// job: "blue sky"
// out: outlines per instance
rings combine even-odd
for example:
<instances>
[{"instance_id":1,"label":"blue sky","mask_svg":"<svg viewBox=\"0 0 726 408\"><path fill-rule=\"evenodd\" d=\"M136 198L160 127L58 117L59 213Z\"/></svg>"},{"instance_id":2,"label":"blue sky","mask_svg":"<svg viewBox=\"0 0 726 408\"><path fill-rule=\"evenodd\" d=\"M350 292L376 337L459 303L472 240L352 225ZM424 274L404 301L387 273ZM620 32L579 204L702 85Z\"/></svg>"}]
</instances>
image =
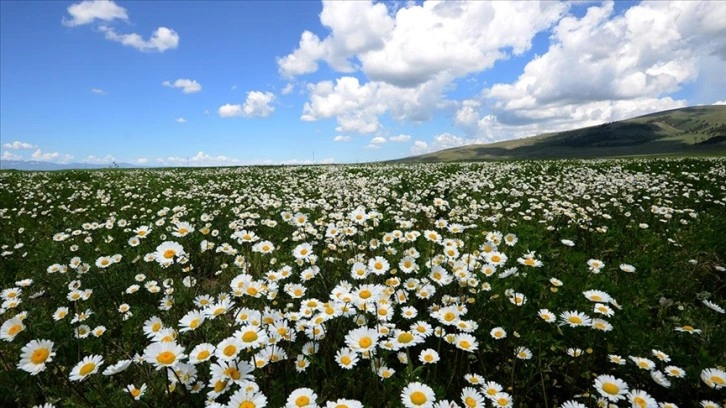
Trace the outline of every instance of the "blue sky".
<instances>
[{"instance_id":1,"label":"blue sky","mask_svg":"<svg viewBox=\"0 0 726 408\"><path fill-rule=\"evenodd\" d=\"M4 160L106 163L113 161L155 166L374 161L395 158L472 143L485 143L601 123L682 106L723 102L726 37L726 2L493 2L365 2L240 1L172 2L107 1L59 2L4 1L0 3L0 135Z\"/></svg>"}]
</instances>

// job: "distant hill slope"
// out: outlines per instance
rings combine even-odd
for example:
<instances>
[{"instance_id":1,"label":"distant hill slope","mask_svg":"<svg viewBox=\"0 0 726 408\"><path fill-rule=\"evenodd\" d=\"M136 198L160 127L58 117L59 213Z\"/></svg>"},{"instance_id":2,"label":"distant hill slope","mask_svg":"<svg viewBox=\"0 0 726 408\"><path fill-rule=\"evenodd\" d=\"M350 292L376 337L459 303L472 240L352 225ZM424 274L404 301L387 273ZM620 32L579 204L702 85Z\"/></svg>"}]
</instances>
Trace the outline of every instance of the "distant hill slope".
<instances>
[{"instance_id":1,"label":"distant hill slope","mask_svg":"<svg viewBox=\"0 0 726 408\"><path fill-rule=\"evenodd\" d=\"M401 159L395 162L472 161L494 159L578 158L611 157L648 155L726 153L726 106L711 105L682 108L654 113L630 119L595 126L519 139L486 144L469 145Z\"/></svg>"}]
</instances>

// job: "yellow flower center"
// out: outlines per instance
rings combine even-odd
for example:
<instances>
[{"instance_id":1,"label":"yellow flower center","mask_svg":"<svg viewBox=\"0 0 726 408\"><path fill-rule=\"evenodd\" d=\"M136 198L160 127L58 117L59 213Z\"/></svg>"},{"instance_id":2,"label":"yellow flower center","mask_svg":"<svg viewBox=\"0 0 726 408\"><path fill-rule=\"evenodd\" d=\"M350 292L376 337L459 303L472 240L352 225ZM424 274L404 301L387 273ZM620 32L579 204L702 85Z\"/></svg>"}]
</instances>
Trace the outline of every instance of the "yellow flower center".
<instances>
[{"instance_id":1,"label":"yellow flower center","mask_svg":"<svg viewBox=\"0 0 726 408\"><path fill-rule=\"evenodd\" d=\"M242 337L242 339L243 341L248 343L256 341L258 338L258 336L256 332L254 331L249 331L245 333L244 333Z\"/></svg>"},{"instance_id":2,"label":"yellow flower center","mask_svg":"<svg viewBox=\"0 0 726 408\"><path fill-rule=\"evenodd\" d=\"M258 294L258 290L254 287L251 286L247 288L247 292L249 295L256 296Z\"/></svg>"},{"instance_id":3,"label":"yellow flower center","mask_svg":"<svg viewBox=\"0 0 726 408\"><path fill-rule=\"evenodd\" d=\"M96 367L96 365L94 362L90 362L83 365L80 370L79 373L81 376L85 376L92 372Z\"/></svg>"},{"instance_id":4,"label":"yellow flower center","mask_svg":"<svg viewBox=\"0 0 726 408\"><path fill-rule=\"evenodd\" d=\"M343 363L345 365L349 365L352 361L350 357L346 355L341 357L341 363Z\"/></svg>"},{"instance_id":5,"label":"yellow flower center","mask_svg":"<svg viewBox=\"0 0 726 408\"><path fill-rule=\"evenodd\" d=\"M411 333L407 332L406 332L399 334L398 339L399 343L406 344L412 341L413 341L414 337Z\"/></svg>"},{"instance_id":6,"label":"yellow flower center","mask_svg":"<svg viewBox=\"0 0 726 408\"><path fill-rule=\"evenodd\" d=\"M508 405L509 402L507 398L502 397L497 400L497 402L500 406L504 406Z\"/></svg>"},{"instance_id":7,"label":"yellow flower center","mask_svg":"<svg viewBox=\"0 0 726 408\"><path fill-rule=\"evenodd\" d=\"M608 382L608 383L603 384L602 388L607 394L614 395L619 393L620 389L616 384Z\"/></svg>"},{"instance_id":8,"label":"yellow flower center","mask_svg":"<svg viewBox=\"0 0 726 408\"><path fill-rule=\"evenodd\" d=\"M473 397L469 396L468 395L465 399L465 403L467 407L475 407L476 405L476 401Z\"/></svg>"},{"instance_id":9,"label":"yellow flower center","mask_svg":"<svg viewBox=\"0 0 726 408\"><path fill-rule=\"evenodd\" d=\"M471 343L465 340L462 340L459 344L459 345L462 349L466 349L470 348L471 344Z\"/></svg>"},{"instance_id":10,"label":"yellow flower center","mask_svg":"<svg viewBox=\"0 0 726 408\"><path fill-rule=\"evenodd\" d=\"M214 387L214 391L218 393L222 391L225 387L227 383L226 380L217 380Z\"/></svg>"},{"instance_id":11,"label":"yellow flower center","mask_svg":"<svg viewBox=\"0 0 726 408\"><path fill-rule=\"evenodd\" d=\"M456 315L452 312L447 312L444 316L444 320L448 322L449 322L453 321L456 317Z\"/></svg>"},{"instance_id":12,"label":"yellow flower center","mask_svg":"<svg viewBox=\"0 0 726 408\"><path fill-rule=\"evenodd\" d=\"M501 261L501 257L498 255L493 255L491 258L491 260L492 262L497 263Z\"/></svg>"},{"instance_id":13,"label":"yellow flower center","mask_svg":"<svg viewBox=\"0 0 726 408\"><path fill-rule=\"evenodd\" d=\"M234 367L228 367L228 368L224 370L224 374L229 377L236 381L237 380L239 380L240 376L240 372Z\"/></svg>"},{"instance_id":14,"label":"yellow flower center","mask_svg":"<svg viewBox=\"0 0 726 408\"><path fill-rule=\"evenodd\" d=\"M213 313L215 315L213 316L218 316L226 312L226 309L223 307L219 307L215 309Z\"/></svg>"},{"instance_id":15,"label":"yellow flower center","mask_svg":"<svg viewBox=\"0 0 726 408\"><path fill-rule=\"evenodd\" d=\"M170 365L175 362L176 358L176 354L170 351L164 351L159 354L156 359L158 363L165 365Z\"/></svg>"},{"instance_id":16,"label":"yellow flower center","mask_svg":"<svg viewBox=\"0 0 726 408\"><path fill-rule=\"evenodd\" d=\"M432 362L434 359L433 355L429 354L428 354L424 356L424 360L427 362Z\"/></svg>"},{"instance_id":17,"label":"yellow flower center","mask_svg":"<svg viewBox=\"0 0 726 408\"><path fill-rule=\"evenodd\" d=\"M107 259L103 259L102 261L101 259L101 265L106 266L111 262Z\"/></svg>"},{"instance_id":18,"label":"yellow flower center","mask_svg":"<svg viewBox=\"0 0 726 408\"><path fill-rule=\"evenodd\" d=\"M633 399L633 404L637 405L639 407L645 407L647 406L647 402L643 397L637 396Z\"/></svg>"},{"instance_id":19,"label":"yellow flower center","mask_svg":"<svg viewBox=\"0 0 726 408\"><path fill-rule=\"evenodd\" d=\"M578 316L570 316L568 319L569 322L575 324L582 324L583 320Z\"/></svg>"},{"instance_id":20,"label":"yellow flower center","mask_svg":"<svg viewBox=\"0 0 726 408\"><path fill-rule=\"evenodd\" d=\"M426 395L423 392L419 391L415 391L410 395L410 399L413 404L416 405L422 405L426 403L427 401Z\"/></svg>"},{"instance_id":21,"label":"yellow flower center","mask_svg":"<svg viewBox=\"0 0 726 408\"><path fill-rule=\"evenodd\" d=\"M46 361L49 356L50 353L48 349L43 347L35 350L33 352L30 360L35 364L40 364Z\"/></svg>"},{"instance_id":22,"label":"yellow flower center","mask_svg":"<svg viewBox=\"0 0 726 408\"><path fill-rule=\"evenodd\" d=\"M364 349L370 347L372 343L372 339L368 337L364 337L359 340L359 346Z\"/></svg>"},{"instance_id":23,"label":"yellow flower center","mask_svg":"<svg viewBox=\"0 0 726 408\"><path fill-rule=\"evenodd\" d=\"M236 354L237 352L237 347L233 345L227 345L223 350L224 355L228 357L230 357Z\"/></svg>"},{"instance_id":24,"label":"yellow flower center","mask_svg":"<svg viewBox=\"0 0 726 408\"><path fill-rule=\"evenodd\" d=\"M199 352L197 356L197 360L203 360L207 359L210 355L210 352L207 350L203 350Z\"/></svg>"},{"instance_id":25,"label":"yellow flower center","mask_svg":"<svg viewBox=\"0 0 726 408\"><path fill-rule=\"evenodd\" d=\"M295 401L295 405L299 407L307 406L310 402L310 400L308 396L299 396Z\"/></svg>"},{"instance_id":26,"label":"yellow flower center","mask_svg":"<svg viewBox=\"0 0 726 408\"><path fill-rule=\"evenodd\" d=\"M726 382L724 378L719 376L713 375L710 378L711 382L712 382L721 386L723 386Z\"/></svg>"},{"instance_id":27,"label":"yellow flower center","mask_svg":"<svg viewBox=\"0 0 726 408\"><path fill-rule=\"evenodd\" d=\"M144 236L146 235L146 231L145 230L141 230L137 232L137 235L140 236Z\"/></svg>"},{"instance_id":28,"label":"yellow flower center","mask_svg":"<svg viewBox=\"0 0 726 408\"><path fill-rule=\"evenodd\" d=\"M374 265L374 269L381 269L383 268L383 264L380 262L376 262Z\"/></svg>"},{"instance_id":29,"label":"yellow flower center","mask_svg":"<svg viewBox=\"0 0 726 408\"><path fill-rule=\"evenodd\" d=\"M139 397L141 393L141 390L137 388L133 388L130 392L131 395L135 398Z\"/></svg>"},{"instance_id":30,"label":"yellow flower center","mask_svg":"<svg viewBox=\"0 0 726 408\"><path fill-rule=\"evenodd\" d=\"M372 296L372 294L370 290L366 289L359 291L359 297L363 299L366 299Z\"/></svg>"},{"instance_id":31,"label":"yellow flower center","mask_svg":"<svg viewBox=\"0 0 726 408\"><path fill-rule=\"evenodd\" d=\"M14 336L22 330L22 326L19 324L15 324L8 329L8 333L10 336Z\"/></svg>"},{"instance_id":32,"label":"yellow flower center","mask_svg":"<svg viewBox=\"0 0 726 408\"><path fill-rule=\"evenodd\" d=\"M164 251L163 256L164 258L169 259L173 258L176 254L176 251L172 249L168 249Z\"/></svg>"},{"instance_id":33,"label":"yellow flower center","mask_svg":"<svg viewBox=\"0 0 726 408\"><path fill-rule=\"evenodd\" d=\"M685 326L683 326L682 329L686 331L690 331L689 332L694 330L695 329L691 326L687 325Z\"/></svg>"},{"instance_id":34,"label":"yellow flower center","mask_svg":"<svg viewBox=\"0 0 726 408\"><path fill-rule=\"evenodd\" d=\"M195 318L189 323L189 327L193 329L195 329L199 326L200 322L200 318Z\"/></svg>"},{"instance_id":35,"label":"yellow flower center","mask_svg":"<svg viewBox=\"0 0 726 408\"><path fill-rule=\"evenodd\" d=\"M308 254L308 250L306 248L302 248L300 252L301 255L304 256Z\"/></svg>"},{"instance_id":36,"label":"yellow flower center","mask_svg":"<svg viewBox=\"0 0 726 408\"><path fill-rule=\"evenodd\" d=\"M530 258L526 259L525 258L524 264L528 266L532 266L535 265L535 260Z\"/></svg>"},{"instance_id":37,"label":"yellow flower center","mask_svg":"<svg viewBox=\"0 0 726 408\"><path fill-rule=\"evenodd\" d=\"M249 401L243 401L243 402L239 404L239 408L256 408L256 406L253 402Z\"/></svg>"}]
</instances>

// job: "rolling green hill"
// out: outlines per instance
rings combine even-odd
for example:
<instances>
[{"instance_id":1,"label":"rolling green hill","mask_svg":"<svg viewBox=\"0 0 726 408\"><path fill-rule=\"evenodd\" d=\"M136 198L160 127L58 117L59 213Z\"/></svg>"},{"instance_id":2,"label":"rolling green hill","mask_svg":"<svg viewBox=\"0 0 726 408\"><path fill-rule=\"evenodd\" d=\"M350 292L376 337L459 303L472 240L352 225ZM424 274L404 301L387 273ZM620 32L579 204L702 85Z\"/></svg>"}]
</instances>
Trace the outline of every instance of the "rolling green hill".
<instances>
[{"instance_id":1,"label":"rolling green hill","mask_svg":"<svg viewBox=\"0 0 726 408\"><path fill-rule=\"evenodd\" d=\"M726 154L726 106L711 105L682 108L645 115L630 119L562 132L550 133L531 137L488 144L469 145L401 159L396 161L404 162L472 161L498 159L534 159L616 157L629 156Z\"/></svg>"}]
</instances>

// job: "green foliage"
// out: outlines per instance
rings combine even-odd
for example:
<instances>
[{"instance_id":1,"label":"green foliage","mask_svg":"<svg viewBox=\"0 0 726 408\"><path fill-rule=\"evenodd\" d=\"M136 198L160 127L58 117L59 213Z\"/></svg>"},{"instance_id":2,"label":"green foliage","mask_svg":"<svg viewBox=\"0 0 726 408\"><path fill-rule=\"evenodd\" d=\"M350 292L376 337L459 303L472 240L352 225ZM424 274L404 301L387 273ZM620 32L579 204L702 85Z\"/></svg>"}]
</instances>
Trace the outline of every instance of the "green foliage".
<instances>
[{"instance_id":1,"label":"green foliage","mask_svg":"<svg viewBox=\"0 0 726 408\"><path fill-rule=\"evenodd\" d=\"M4 291L0 318L9 341L0 340L0 406L29 406L50 402L62 407L201 406L212 399L231 406L231 396L245 385L260 390L271 407L284 406L293 391L306 387L316 392L318 405L346 397L372 407L401 407L401 390L415 381L431 387L437 399L464 405L460 394L468 386L484 392L464 376L473 373L500 385L518 407L553 407L571 399L595 407L599 395L594 378L608 373L660 401L687 405L700 400L723 400L724 392L701 380L702 370L725 366L726 332L722 310L726 293L725 159L639 159L617 160L250 168L81 171L45 173L0 172L0 289ZM199 343L221 344L245 324L265 330L280 361L264 360L263 345L238 351L238 363L260 365L250 373L255 384L236 382L220 395L208 394L220 377L211 368L219 357L197 364L193 381L142 356L149 346L165 341L145 335L144 326L156 315L188 356ZM342 369L334 356L350 342L345 338L363 326L379 332L372 356L358 351L359 362L351 369ZM54 356L36 376L18 368L23 346L40 339L52 340ZM683 368L685 378L669 378L671 387L661 386L629 357L648 357L662 373L668 365ZM560 315L572 311L608 321L611 331L567 324ZM85 356L101 355L105 363L83 381L72 381L71 372ZM414 325L432 330L418 345L397 349L397 333ZM584 292L598 290L614 299L600 302L610 308L610 315L598 314ZM182 318L196 309L208 317L194 330L183 331ZM180 244L184 252L165 259L161 245L168 241ZM127 370L108 376L101 372L121 360L133 360ZM355 280L350 269L355 261L368 266L366 278ZM6 323L21 316L25 329L8 336ZM440 358L434 365L421 362L418 355L429 348ZM135 402L126 386L146 384L146 393ZM459 341L468 329L478 345L468 351ZM70 300L75 287L93 290L86 300ZM373 272L376 256L385 259L390 266L380 274ZM314 258L300 256L297 245L310 243ZM86 336L76 335L80 326L105 329ZM292 337L285 338L273 325L285 322ZM69 309L68 316L54 321L53 315L61 306ZM489 333L495 328L506 330L506 337L497 340ZM456 310L450 325L438 310ZM306 292L298 297L287 284L299 284ZM549 323L539 315L546 308L557 320ZM688 124L672 113L668 126ZM452 279L437 283L438 267ZM360 291L367 285L375 292L371 301ZM395 372L388 379L378 374L381 366ZM265 240L275 248L268 252L255 245ZM406 271L402 261L413 258L414 271ZM415 318L403 316L406 306L418 311ZM215 315L223 297L233 302ZM85 320L72 322L73 316L89 310ZM653 355L654 349L670 356L668 362ZM239 312L260 314L242 322ZM613 364L611 355L620 355L625 365ZM204 295L214 298L207 307L199 303ZM492 253L508 258L497 266ZM297 359L304 359L308 367L299 371ZM390 321L378 310L389 306ZM699 332L678 331L686 326Z\"/></svg>"}]
</instances>

